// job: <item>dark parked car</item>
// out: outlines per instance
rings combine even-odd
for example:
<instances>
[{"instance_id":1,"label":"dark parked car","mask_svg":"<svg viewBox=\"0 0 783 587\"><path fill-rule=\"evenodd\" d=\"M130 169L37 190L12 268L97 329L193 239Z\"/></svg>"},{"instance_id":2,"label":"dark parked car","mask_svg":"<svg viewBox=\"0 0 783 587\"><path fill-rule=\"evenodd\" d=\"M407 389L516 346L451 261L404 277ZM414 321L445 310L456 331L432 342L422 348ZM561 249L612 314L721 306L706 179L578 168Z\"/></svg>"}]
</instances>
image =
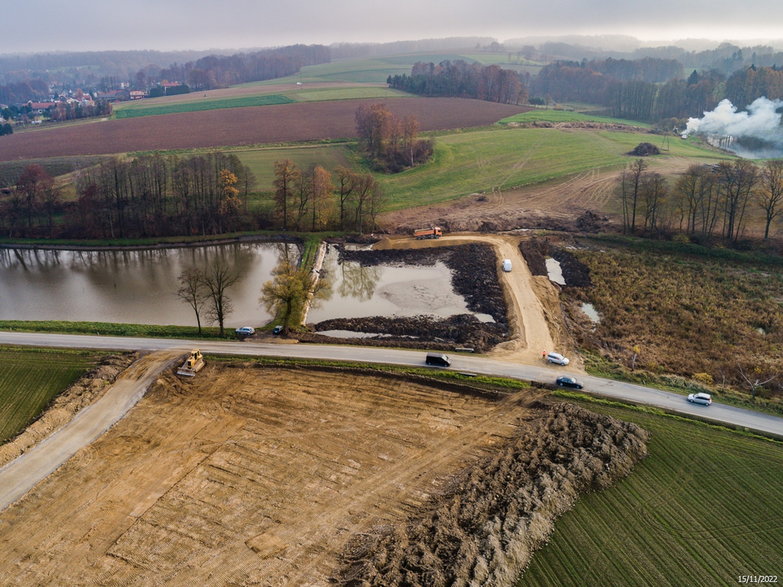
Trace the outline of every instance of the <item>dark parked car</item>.
<instances>
[{"instance_id":1,"label":"dark parked car","mask_svg":"<svg viewBox=\"0 0 783 587\"><path fill-rule=\"evenodd\" d=\"M278 325L273 328L272 333L273 335L277 335L281 334L283 330L283 326L282 325Z\"/></svg>"},{"instance_id":2,"label":"dark parked car","mask_svg":"<svg viewBox=\"0 0 783 587\"><path fill-rule=\"evenodd\" d=\"M438 353L427 353L425 363L428 365L433 365L443 367L449 367L451 363L449 358L446 354Z\"/></svg>"},{"instance_id":3,"label":"dark parked car","mask_svg":"<svg viewBox=\"0 0 783 587\"><path fill-rule=\"evenodd\" d=\"M582 389L583 385L578 382L576 378L568 376L557 377L556 384L560 387L565 387L577 389Z\"/></svg>"}]
</instances>

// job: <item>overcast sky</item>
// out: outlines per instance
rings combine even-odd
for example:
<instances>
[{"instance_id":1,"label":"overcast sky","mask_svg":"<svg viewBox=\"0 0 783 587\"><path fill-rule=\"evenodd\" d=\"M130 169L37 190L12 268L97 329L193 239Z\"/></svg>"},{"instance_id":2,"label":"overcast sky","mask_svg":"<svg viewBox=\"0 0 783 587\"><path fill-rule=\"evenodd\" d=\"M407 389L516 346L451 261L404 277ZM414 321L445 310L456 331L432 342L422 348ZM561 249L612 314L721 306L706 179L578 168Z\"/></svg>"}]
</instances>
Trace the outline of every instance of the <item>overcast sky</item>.
<instances>
[{"instance_id":1,"label":"overcast sky","mask_svg":"<svg viewBox=\"0 0 783 587\"><path fill-rule=\"evenodd\" d=\"M7 0L3 1L0 53L126 49L197 49L267 47L298 43L377 42L458 36L484 36L502 40L530 35L559 34L626 34L645 40L669 40L687 38L736 40L783 37L781 0L644 0L384 0L133 0L120 3L106 0Z\"/></svg>"}]
</instances>

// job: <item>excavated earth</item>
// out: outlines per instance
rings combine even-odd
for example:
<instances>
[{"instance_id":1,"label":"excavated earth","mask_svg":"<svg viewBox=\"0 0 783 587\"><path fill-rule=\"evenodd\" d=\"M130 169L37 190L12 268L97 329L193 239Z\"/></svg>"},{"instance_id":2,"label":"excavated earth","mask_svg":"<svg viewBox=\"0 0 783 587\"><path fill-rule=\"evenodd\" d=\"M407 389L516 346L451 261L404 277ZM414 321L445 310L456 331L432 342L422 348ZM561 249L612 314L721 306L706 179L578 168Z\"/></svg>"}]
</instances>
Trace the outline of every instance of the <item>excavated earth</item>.
<instances>
[{"instance_id":1,"label":"excavated earth","mask_svg":"<svg viewBox=\"0 0 783 587\"><path fill-rule=\"evenodd\" d=\"M0 515L0 571L4 585L225 585L430 584L449 584L467 568L466 578L495 580L508 585L550 530L553 517L571 506L577 491L607 486L644 456L644 433L636 427L578 410L542 404L540 391L500 393L413 377L402 378L361 370L276 368L252 362L234 363L211 361L195 379L184 381L166 373L124 419ZM465 541L464 553L456 549L455 536Z\"/></svg>"}]
</instances>

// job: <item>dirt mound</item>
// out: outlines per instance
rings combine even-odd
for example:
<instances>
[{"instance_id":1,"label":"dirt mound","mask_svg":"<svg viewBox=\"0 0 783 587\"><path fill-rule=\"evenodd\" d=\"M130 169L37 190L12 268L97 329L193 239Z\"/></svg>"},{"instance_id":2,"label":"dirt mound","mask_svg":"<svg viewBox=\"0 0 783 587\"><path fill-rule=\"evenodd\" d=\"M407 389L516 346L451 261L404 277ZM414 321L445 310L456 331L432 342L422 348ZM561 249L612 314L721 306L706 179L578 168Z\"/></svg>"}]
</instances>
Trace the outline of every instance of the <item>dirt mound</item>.
<instances>
[{"instance_id":1,"label":"dirt mound","mask_svg":"<svg viewBox=\"0 0 783 587\"><path fill-rule=\"evenodd\" d=\"M377 527L370 532L354 536L344 550L340 581L347 585L469 585L476 584L513 585L537 548L541 546L552 531L554 519L572 507L580 492L607 487L630 472L635 463L646 456L647 433L642 428L566 404L552 408L538 425L527 428L495 453L455 477L441 496L432 499L423 513L399 527Z\"/></svg>"},{"instance_id":2,"label":"dirt mound","mask_svg":"<svg viewBox=\"0 0 783 587\"><path fill-rule=\"evenodd\" d=\"M641 156L639 157L654 155L659 155L660 151L657 146L647 142L643 142L636 146L629 154L635 156Z\"/></svg>"},{"instance_id":3,"label":"dirt mound","mask_svg":"<svg viewBox=\"0 0 783 587\"><path fill-rule=\"evenodd\" d=\"M0 466L5 465L70 421L82 409L97 400L110 384L114 382L118 375L137 359L137 353L127 353L107 356L100 360L96 367L81 377L65 391L54 399L46 411L13 440L0 446Z\"/></svg>"},{"instance_id":4,"label":"dirt mound","mask_svg":"<svg viewBox=\"0 0 783 587\"><path fill-rule=\"evenodd\" d=\"M508 333L506 302L497 275L497 259L492 246L481 244L454 245L419 249L350 250L340 248L341 261L354 261L366 266L385 264L431 265L440 260L452 270L452 285L455 291L464 297L470 311L491 315L495 323L482 322L472 315L467 314L441 319L430 316L400 317L376 317L326 320L315 325L316 332L335 329L391 335L376 343L399 343L403 346L420 346L424 342L440 343L440 348L451 348L455 345L472 347L481 350L486 350L504 340ZM304 335L300 340L314 340L312 336ZM372 340L362 339L361 343L374 344ZM349 343L353 339L339 339Z\"/></svg>"}]
</instances>

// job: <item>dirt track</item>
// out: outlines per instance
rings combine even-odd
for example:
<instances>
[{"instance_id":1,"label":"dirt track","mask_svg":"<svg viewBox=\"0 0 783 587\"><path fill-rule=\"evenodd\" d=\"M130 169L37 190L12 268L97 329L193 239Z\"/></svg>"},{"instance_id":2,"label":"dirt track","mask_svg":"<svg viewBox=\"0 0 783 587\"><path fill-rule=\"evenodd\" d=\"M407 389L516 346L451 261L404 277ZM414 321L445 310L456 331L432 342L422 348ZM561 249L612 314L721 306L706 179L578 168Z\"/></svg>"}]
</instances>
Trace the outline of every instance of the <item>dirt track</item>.
<instances>
[{"instance_id":1,"label":"dirt track","mask_svg":"<svg viewBox=\"0 0 783 587\"><path fill-rule=\"evenodd\" d=\"M563 350L567 342L560 336L553 336L550 332L550 324L556 333L562 332L558 293L547 277L532 276L518 246L521 237L508 235L471 234L447 235L437 240L415 240L407 236L384 239L375 246L382 249L431 247L476 242L488 243L495 248L499 266L501 259L511 259L513 271L506 273L497 268L506 296L507 313L511 339L497 346L489 355L496 359L528 363L534 363L541 360L542 351Z\"/></svg>"},{"instance_id":2,"label":"dirt track","mask_svg":"<svg viewBox=\"0 0 783 587\"><path fill-rule=\"evenodd\" d=\"M354 533L403 519L439 487L444 476L485 453L508 436L531 414L525 396L496 401L435 389L422 384L350 374L328 374L294 370L240 369L210 365L191 383L167 377L104 437L79 453L20 502L0 515L0 568L7 584L95 584L297 584L325 584L333 573L336 556Z\"/></svg>"},{"instance_id":3,"label":"dirt track","mask_svg":"<svg viewBox=\"0 0 783 587\"><path fill-rule=\"evenodd\" d=\"M393 233L399 232L406 233L413 229L433 223L444 227L450 231L501 231L519 228L531 228L544 227L551 229L572 228L578 216L588 210L611 215L613 192L621 169L594 169L568 178L506 191L470 195L444 204L420 207L386 213L381 216L379 221L384 228ZM666 175L683 172L694 161L684 158L668 157L664 159L648 159L652 170Z\"/></svg>"}]
</instances>

